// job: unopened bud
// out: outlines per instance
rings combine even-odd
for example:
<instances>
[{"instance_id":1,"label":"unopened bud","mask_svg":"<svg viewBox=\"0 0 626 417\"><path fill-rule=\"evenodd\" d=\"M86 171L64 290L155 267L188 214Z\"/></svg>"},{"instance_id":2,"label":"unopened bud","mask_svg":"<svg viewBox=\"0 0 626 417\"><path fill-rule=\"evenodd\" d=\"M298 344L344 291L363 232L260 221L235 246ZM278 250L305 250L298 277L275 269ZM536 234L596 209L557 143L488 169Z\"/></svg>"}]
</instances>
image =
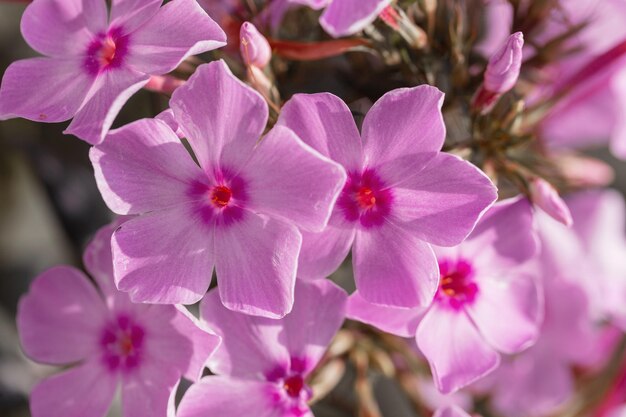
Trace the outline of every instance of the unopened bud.
<instances>
[{"instance_id":1,"label":"unopened bud","mask_svg":"<svg viewBox=\"0 0 626 417\"><path fill-rule=\"evenodd\" d=\"M543 179L539 178L534 178L530 183L529 191L532 202L550 216L561 223L569 227L574 223L569 209L558 193L552 185Z\"/></svg>"},{"instance_id":2,"label":"unopened bud","mask_svg":"<svg viewBox=\"0 0 626 417\"><path fill-rule=\"evenodd\" d=\"M251 22L246 22L241 26L240 33L240 51L246 65L261 68L265 67L270 61L272 52L268 41L257 29Z\"/></svg>"},{"instance_id":3,"label":"unopened bud","mask_svg":"<svg viewBox=\"0 0 626 417\"><path fill-rule=\"evenodd\" d=\"M524 42L523 35L520 31L509 36L509 37L504 45L490 58L484 77L484 87L487 91L500 94L506 93L514 87L518 79L522 61L522 50Z\"/></svg>"}]
</instances>

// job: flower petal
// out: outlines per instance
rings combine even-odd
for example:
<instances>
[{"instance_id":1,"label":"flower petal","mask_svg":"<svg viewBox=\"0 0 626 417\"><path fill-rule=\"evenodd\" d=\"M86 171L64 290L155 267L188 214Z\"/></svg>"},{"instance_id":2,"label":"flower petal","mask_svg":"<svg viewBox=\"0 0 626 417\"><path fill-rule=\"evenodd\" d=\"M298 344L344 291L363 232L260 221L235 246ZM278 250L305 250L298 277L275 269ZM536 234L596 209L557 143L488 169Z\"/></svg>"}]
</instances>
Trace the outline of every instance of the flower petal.
<instances>
[{"instance_id":1,"label":"flower petal","mask_svg":"<svg viewBox=\"0 0 626 417\"><path fill-rule=\"evenodd\" d=\"M346 181L346 174L342 166L324 157L304 143L288 128L277 126L264 137L241 172L249 182L250 209L284 220L306 230L321 231L327 224L336 200Z\"/></svg>"},{"instance_id":2,"label":"flower petal","mask_svg":"<svg viewBox=\"0 0 626 417\"><path fill-rule=\"evenodd\" d=\"M277 367L285 367L289 365L289 353L285 344L279 342L279 335L282 330L281 321L234 312L224 307L220 299L218 289L209 292L202 300L200 306L200 314L202 322L222 338L222 343L209 361L210 370L217 374L230 376L263 379Z\"/></svg>"},{"instance_id":3,"label":"flower petal","mask_svg":"<svg viewBox=\"0 0 626 417\"><path fill-rule=\"evenodd\" d=\"M442 153L434 158L420 174L404 181L399 187L394 189L393 214L397 221L402 223L402 227L409 230L422 240L441 246L452 246L461 243L472 230L482 214L497 198L497 190L486 175L470 163L450 154Z\"/></svg>"},{"instance_id":4,"label":"flower petal","mask_svg":"<svg viewBox=\"0 0 626 417\"><path fill-rule=\"evenodd\" d=\"M267 105L261 95L237 79L223 61L216 61L199 67L186 83L173 93L170 105L200 164L210 177L214 177L214 170L218 168L229 170L234 174L245 164L251 155L266 125L268 114Z\"/></svg>"},{"instance_id":5,"label":"flower petal","mask_svg":"<svg viewBox=\"0 0 626 417\"><path fill-rule=\"evenodd\" d=\"M391 0L332 0L320 18L320 24L328 34L334 37L339 37L353 34L363 29L368 25L374 22L378 15L384 8L390 4Z\"/></svg>"},{"instance_id":6,"label":"flower petal","mask_svg":"<svg viewBox=\"0 0 626 417\"><path fill-rule=\"evenodd\" d=\"M315 367L327 349L332 339L342 325L346 315L347 293L329 280L318 280L311 282L298 280L296 284L294 308L282 321L283 331L280 336L280 342L285 343L292 358L305 362L302 371L305 375Z\"/></svg>"},{"instance_id":7,"label":"flower petal","mask_svg":"<svg viewBox=\"0 0 626 417\"><path fill-rule=\"evenodd\" d=\"M326 277L335 272L346 258L352 246L356 231L353 225L347 223L341 219L341 215L335 212L331 216L329 223L323 231L318 233L308 232L302 232L303 241L302 246L298 260L298 268L297 277L304 279L317 279Z\"/></svg>"},{"instance_id":8,"label":"flower petal","mask_svg":"<svg viewBox=\"0 0 626 417\"><path fill-rule=\"evenodd\" d=\"M191 386L184 396L178 408L177 417L235 416L275 417L290 415L282 411L287 411L280 407L280 395L278 386L264 381L258 381L239 379L217 376L210 376Z\"/></svg>"},{"instance_id":9,"label":"flower petal","mask_svg":"<svg viewBox=\"0 0 626 417\"><path fill-rule=\"evenodd\" d=\"M13 62L5 71L0 89L0 121L16 117L22 117L33 121L60 122L72 118L81 106L94 81L93 77L87 75L82 69L82 64L79 59L34 58Z\"/></svg>"},{"instance_id":10,"label":"flower petal","mask_svg":"<svg viewBox=\"0 0 626 417\"><path fill-rule=\"evenodd\" d=\"M87 277L75 268L61 266L50 269L37 277L26 295L20 300L17 315L17 323L21 344L25 353L34 360L52 364L66 364L84 359L97 352L101 328L108 315L103 301Z\"/></svg>"},{"instance_id":11,"label":"flower petal","mask_svg":"<svg viewBox=\"0 0 626 417\"><path fill-rule=\"evenodd\" d=\"M369 302L362 298L357 289L349 298L347 308L347 317L373 326L383 331L403 337L414 337L416 333L417 327L423 316L425 311L423 308L417 308L409 309L378 305Z\"/></svg>"},{"instance_id":12,"label":"flower petal","mask_svg":"<svg viewBox=\"0 0 626 417\"><path fill-rule=\"evenodd\" d=\"M245 212L244 217L229 225L218 225L215 231L216 270L221 300L227 308L248 314L274 318L282 317L292 309L298 255L301 245L301 234L295 227L283 222L259 216L250 212ZM241 258L245 253L245 259Z\"/></svg>"},{"instance_id":13,"label":"flower petal","mask_svg":"<svg viewBox=\"0 0 626 417\"><path fill-rule=\"evenodd\" d=\"M192 159L176 135L164 122L154 119L143 119L127 125L110 133L106 141L92 148L90 152L90 158L93 165L97 184L103 198L111 210L119 214L137 214L177 206L192 199L189 195L191 185L195 179L203 176L202 172Z\"/></svg>"},{"instance_id":14,"label":"flower petal","mask_svg":"<svg viewBox=\"0 0 626 417\"><path fill-rule=\"evenodd\" d=\"M520 352L535 342L539 335L539 328L542 315L542 304L539 290L534 277L513 270L504 276L492 277L482 277L478 280L479 284L479 293L474 303L466 306L466 310L487 342L493 347L499 351L510 354Z\"/></svg>"},{"instance_id":15,"label":"flower petal","mask_svg":"<svg viewBox=\"0 0 626 417\"><path fill-rule=\"evenodd\" d=\"M437 409L433 415L433 417L472 417L466 411L459 407L455 405L452 405Z\"/></svg>"},{"instance_id":16,"label":"flower petal","mask_svg":"<svg viewBox=\"0 0 626 417\"><path fill-rule=\"evenodd\" d=\"M440 150L445 139L445 127L441 112L444 97L443 93L434 87L424 85L420 87L397 89L387 93L376 102L367 114L363 122L362 133L364 149L365 167L373 167L389 187L415 177Z\"/></svg>"},{"instance_id":17,"label":"flower petal","mask_svg":"<svg viewBox=\"0 0 626 417\"><path fill-rule=\"evenodd\" d=\"M488 374L498 366L500 361L500 355L485 342L464 311L456 310L434 303L418 327L416 338L420 349L428 359L435 382L440 391L446 394L453 392Z\"/></svg>"},{"instance_id":18,"label":"flower petal","mask_svg":"<svg viewBox=\"0 0 626 417\"><path fill-rule=\"evenodd\" d=\"M367 301L388 306L411 308L428 305L432 300L437 289L439 278L439 271L437 262L431 246L395 225L388 223L383 226L366 230L357 231L353 251L353 265L356 284L360 294Z\"/></svg>"},{"instance_id":19,"label":"flower petal","mask_svg":"<svg viewBox=\"0 0 626 417\"><path fill-rule=\"evenodd\" d=\"M163 0L111 0L111 6L110 27L122 27L125 34L132 32L153 18L159 11Z\"/></svg>"},{"instance_id":20,"label":"flower petal","mask_svg":"<svg viewBox=\"0 0 626 417\"><path fill-rule=\"evenodd\" d=\"M122 384L122 406L123 416L128 417L140 416L161 417L174 417L174 399L180 378L180 373L174 368L166 364L160 363L155 363L143 364L133 373L125 375Z\"/></svg>"},{"instance_id":21,"label":"flower petal","mask_svg":"<svg viewBox=\"0 0 626 417\"><path fill-rule=\"evenodd\" d=\"M152 19L133 33L128 56L128 64L139 71L150 74L164 74L173 70L185 59L189 56L201 53L218 48L226 44L226 36L222 30L202 9L195 0L175 0L164 5ZM166 32L168 36L161 36Z\"/></svg>"},{"instance_id":22,"label":"flower petal","mask_svg":"<svg viewBox=\"0 0 626 417\"><path fill-rule=\"evenodd\" d=\"M77 113L64 133L74 135L92 144L102 143L119 111L129 98L147 83L149 76L131 69L119 68L109 70L99 75L85 103Z\"/></svg>"},{"instance_id":23,"label":"flower petal","mask_svg":"<svg viewBox=\"0 0 626 417\"><path fill-rule=\"evenodd\" d=\"M293 130L300 139L323 155L337 162L345 167L347 171L360 171L362 167L362 148L360 134L357 128L351 112L347 105L338 97L329 93L321 93L317 94L296 94L283 106L277 124L285 126Z\"/></svg>"},{"instance_id":24,"label":"flower petal","mask_svg":"<svg viewBox=\"0 0 626 417\"><path fill-rule=\"evenodd\" d=\"M108 373L99 363L90 361L64 372L45 379L35 386L30 396L30 409L33 417L104 417L112 402L117 384L117 380L114 375Z\"/></svg>"},{"instance_id":25,"label":"flower petal","mask_svg":"<svg viewBox=\"0 0 626 417\"><path fill-rule=\"evenodd\" d=\"M178 207L172 209L146 214L128 221L118 228L112 237L112 246L116 284L119 290L128 292L132 301L171 304L191 304L199 301L206 292L210 284L214 259L212 227L207 225L188 211L187 207Z\"/></svg>"},{"instance_id":26,"label":"flower petal","mask_svg":"<svg viewBox=\"0 0 626 417\"><path fill-rule=\"evenodd\" d=\"M95 34L106 29L107 21L107 13L106 2L99 0L38 0L30 3L24 12L21 22L21 31L24 38L31 47L42 54L50 56L77 56L86 52L88 43Z\"/></svg>"}]
</instances>

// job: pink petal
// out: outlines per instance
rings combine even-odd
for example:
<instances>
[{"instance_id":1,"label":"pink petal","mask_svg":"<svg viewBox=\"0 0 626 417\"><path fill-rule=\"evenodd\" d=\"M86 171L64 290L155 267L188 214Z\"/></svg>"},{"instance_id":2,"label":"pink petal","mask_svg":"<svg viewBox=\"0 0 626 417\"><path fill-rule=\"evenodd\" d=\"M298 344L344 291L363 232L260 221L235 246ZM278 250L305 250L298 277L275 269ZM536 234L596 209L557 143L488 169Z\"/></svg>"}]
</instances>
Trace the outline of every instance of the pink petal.
<instances>
[{"instance_id":1,"label":"pink petal","mask_svg":"<svg viewBox=\"0 0 626 417\"><path fill-rule=\"evenodd\" d=\"M176 89L170 101L170 105L179 124L201 165L211 178L214 174L213 170L218 167L235 172L248 161L266 125L268 114L267 104L259 94L237 79L223 61L216 61L199 67L186 84Z\"/></svg>"},{"instance_id":2,"label":"pink petal","mask_svg":"<svg viewBox=\"0 0 626 417\"><path fill-rule=\"evenodd\" d=\"M428 305L432 300L437 289L439 278L439 271L435 256L430 246L413 235L392 224L386 224L380 227L357 232L353 250L353 265L356 284L360 294L367 301L388 306L411 308Z\"/></svg>"},{"instance_id":3,"label":"pink petal","mask_svg":"<svg viewBox=\"0 0 626 417\"><path fill-rule=\"evenodd\" d=\"M5 71L0 89L0 120L18 117L36 121L55 122L65 121L73 117L80 107L94 81L92 77L88 76L82 69L82 64L78 58L72 59L33 58L14 62Z\"/></svg>"},{"instance_id":4,"label":"pink petal","mask_svg":"<svg viewBox=\"0 0 626 417\"><path fill-rule=\"evenodd\" d=\"M200 305L200 316L204 324L222 337L222 343L210 360L209 367L216 374L250 378L259 378L263 379L277 367L286 367L289 363L290 357L285 344L279 342L279 335L283 332L281 321L234 312L224 307L219 297L218 290L212 290L205 296Z\"/></svg>"},{"instance_id":5,"label":"pink petal","mask_svg":"<svg viewBox=\"0 0 626 417\"><path fill-rule=\"evenodd\" d=\"M98 286L105 296L118 292L113 279L113 265L111 247L111 238L113 231L121 224L118 220L99 229L96 234L87 246L83 254L83 263L91 277L95 280Z\"/></svg>"},{"instance_id":6,"label":"pink petal","mask_svg":"<svg viewBox=\"0 0 626 417\"><path fill-rule=\"evenodd\" d=\"M472 230L482 214L497 198L497 190L486 175L472 164L450 154L440 153L418 175L406 180L394 190L393 213L397 221L402 222L402 227L415 233L418 238L440 246L452 246L461 243Z\"/></svg>"},{"instance_id":7,"label":"pink petal","mask_svg":"<svg viewBox=\"0 0 626 417\"><path fill-rule=\"evenodd\" d=\"M437 409L433 415L433 417L472 417L466 411L459 407L454 405L449 406Z\"/></svg>"},{"instance_id":8,"label":"pink petal","mask_svg":"<svg viewBox=\"0 0 626 417\"><path fill-rule=\"evenodd\" d=\"M24 12L21 22L21 30L24 38L32 48L45 55L58 57L77 56L86 51L89 42L95 34L106 29L107 21L107 13L106 2L99 0L38 0L30 3Z\"/></svg>"},{"instance_id":9,"label":"pink petal","mask_svg":"<svg viewBox=\"0 0 626 417\"><path fill-rule=\"evenodd\" d=\"M86 276L79 271L70 267L61 266L50 269L37 277L26 295L21 299L18 307L17 322L21 344L25 353L34 360L52 364L66 364L84 359L97 353L101 327L106 319L107 312L102 299Z\"/></svg>"},{"instance_id":10,"label":"pink petal","mask_svg":"<svg viewBox=\"0 0 626 417\"><path fill-rule=\"evenodd\" d=\"M110 406L114 396L117 384L116 378L105 371L105 367L96 362L87 362L69 370L45 379L35 386L30 396L30 409L33 417L104 417Z\"/></svg>"},{"instance_id":11,"label":"pink petal","mask_svg":"<svg viewBox=\"0 0 626 417\"><path fill-rule=\"evenodd\" d=\"M343 323L346 313L347 293L329 280L320 280L309 282L298 280L296 284L294 308L282 321L283 331L279 337L279 341L285 343L292 358L304 360L305 364L303 374L310 372L317 364L327 349L331 341Z\"/></svg>"},{"instance_id":12,"label":"pink petal","mask_svg":"<svg viewBox=\"0 0 626 417\"><path fill-rule=\"evenodd\" d=\"M292 309L298 255L301 245L301 234L294 226L272 219L259 216L247 211L243 218L229 225L219 225L215 231L215 249L216 269L221 299L227 308L248 314L274 318L282 317ZM241 254L246 254L243 260Z\"/></svg>"},{"instance_id":13,"label":"pink petal","mask_svg":"<svg viewBox=\"0 0 626 417\"><path fill-rule=\"evenodd\" d=\"M155 17L161 6L164 0L111 0L111 6L110 27L122 27L126 34L134 31L141 26Z\"/></svg>"},{"instance_id":14,"label":"pink petal","mask_svg":"<svg viewBox=\"0 0 626 417\"><path fill-rule=\"evenodd\" d=\"M183 306L177 306L177 313L172 321L173 326L179 335L184 336L190 340L192 345L192 354L187 357L188 361L187 369L184 371L184 375L188 380L195 381L200 379L207 362L212 355L217 349L222 340L218 336L211 332L195 317Z\"/></svg>"},{"instance_id":15,"label":"pink petal","mask_svg":"<svg viewBox=\"0 0 626 417\"><path fill-rule=\"evenodd\" d=\"M281 126L275 126L262 140L241 172L242 176L249 181L250 209L294 224L298 227L317 232L321 231L327 224L336 200L346 181L346 174L343 167L320 154L302 142L291 130Z\"/></svg>"},{"instance_id":16,"label":"pink petal","mask_svg":"<svg viewBox=\"0 0 626 417\"><path fill-rule=\"evenodd\" d=\"M308 279L317 279L326 277L335 272L346 258L352 246L356 231L353 225L348 224L341 219L343 215L335 212L331 216L329 223L323 231L318 233L306 232L302 233L303 240L298 262L298 270L297 274L299 278Z\"/></svg>"},{"instance_id":17,"label":"pink petal","mask_svg":"<svg viewBox=\"0 0 626 417\"><path fill-rule=\"evenodd\" d=\"M446 394L453 392L488 374L498 366L500 361L500 355L486 343L465 313L461 310L456 310L434 303L418 327L416 336L418 345L420 349L428 359L435 382L440 391Z\"/></svg>"},{"instance_id":18,"label":"pink petal","mask_svg":"<svg viewBox=\"0 0 626 417\"><path fill-rule=\"evenodd\" d=\"M85 103L78 112L64 133L74 135L92 144L101 143L106 135L119 111L129 98L147 83L149 76L130 69L118 68L109 70L99 75Z\"/></svg>"},{"instance_id":19,"label":"pink petal","mask_svg":"<svg viewBox=\"0 0 626 417\"><path fill-rule=\"evenodd\" d=\"M124 376L121 393L122 397L122 411L124 417L144 416L157 417L174 417L174 402L180 376L176 369L156 363L151 363L140 367L134 372Z\"/></svg>"},{"instance_id":20,"label":"pink petal","mask_svg":"<svg viewBox=\"0 0 626 417\"><path fill-rule=\"evenodd\" d=\"M107 205L115 212L121 214L136 214L173 207L192 200L189 192L192 182L204 174L194 162L174 132L164 122L153 119L144 119L132 123L111 132L105 142L91 149L90 158L94 168L97 185Z\"/></svg>"},{"instance_id":21,"label":"pink petal","mask_svg":"<svg viewBox=\"0 0 626 417\"><path fill-rule=\"evenodd\" d=\"M350 110L341 98L329 93L321 93L317 94L296 94L283 106L277 124L285 126L291 129L307 144L325 156L343 165L347 171L360 171L362 167L362 150L360 134L357 128Z\"/></svg>"},{"instance_id":22,"label":"pink petal","mask_svg":"<svg viewBox=\"0 0 626 417\"><path fill-rule=\"evenodd\" d=\"M377 101L367 114L363 123L362 133L366 168L372 166L389 187L407 180L416 178L429 161L435 157L443 145L445 134L445 127L441 112L444 97L443 93L434 87L424 85L413 88L397 89L387 93Z\"/></svg>"},{"instance_id":23,"label":"pink petal","mask_svg":"<svg viewBox=\"0 0 626 417\"><path fill-rule=\"evenodd\" d=\"M202 9L195 0L175 0L164 5L152 19L132 34L128 58L128 64L139 71L150 74L164 74L173 70L187 57L218 48L226 44L226 36L222 30ZM167 36L162 35L167 32Z\"/></svg>"},{"instance_id":24,"label":"pink petal","mask_svg":"<svg viewBox=\"0 0 626 417\"><path fill-rule=\"evenodd\" d=\"M539 328L542 317L542 302L539 290L534 277L512 270L505 275L496 277L482 277L478 279L479 285L479 293L474 303L466 306L466 310L487 342L493 347L499 351L510 354L520 352L534 343L539 335Z\"/></svg>"},{"instance_id":25,"label":"pink petal","mask_svg":"<svg viewBox=\"0 0 626 417\"><path fill-rule=\"evenodd\" d=\"M353 34L363 29L374 21L382 10L390 4L391 0L332 0L320 18L320 24L328 34L334 37L339 37Z\"/></svg>"},{"instance_id":26,"label":"pink petal","mask_svg":"<svg viewBox=\"0 0 626 417\"><path fill-rule=\"evenodd\" d=\"M538 238L534 229L534 216L531 204L525 197L521 196L516 198L507 199L499 202L488 209L468 238L460 245L459 249L465 259L470 259L475 268L491 275L506 274L513 268L518 267L534 257L539 249ZM441 248L436 248L438 256Z\"/></svg>"},{"instance_id":27,"label":"pink petal","mask_svg":"<svg viewBox=\"0 0 626 417\"><path fill-rule=\"evenodd\" d=\"M133 302L145 302L171 304L191 304L199 301L206 292L210 284L214 259L213 248L213 234L211 228L200 219L196 217L183 205L170 209L147 214L127 221L113 234L112 243L116 284L120 290L128 292Z\"/></svg>"},{"instance_id":28,"label":"pink petal","mask_svg":"<svg viewBox=\"0 0 626 417\"><path fill-rule=\"evenodd\" d=\"M155 116L155 118L164 122L169 126L172 131L174 131L179 138L184 138L184 133L180 129L179 125L175 118L174 114L172 110L168 108Z\"/></svg>"},{"instance_id":29,"label":"pink petal","mask_svg":"<svg viewBox=\"0 0 626 417\"><path fill-rule=\"evenodd\" d=\"M369 302L362 298L357 290L349 297L347 309L347 317L373 326L383 331L403 337L414 337L416 333L417 327L424 314L424 308L419 308L409 309L378 305Z\"/></svg>"},{"instance_id":30,"label":"pink petal","mask_svg":"<svg viewBox=\"0 0 626 417\"><path fill-rule=\"evenodd\" d=\"M191 386L184 396L178 408L177 417L237 416L271 417L286 416L291 414L283 414L278 401L280 396L279 387L267 382L232 378L217 376L210 376Z\"/></svg>"}]
</instances>

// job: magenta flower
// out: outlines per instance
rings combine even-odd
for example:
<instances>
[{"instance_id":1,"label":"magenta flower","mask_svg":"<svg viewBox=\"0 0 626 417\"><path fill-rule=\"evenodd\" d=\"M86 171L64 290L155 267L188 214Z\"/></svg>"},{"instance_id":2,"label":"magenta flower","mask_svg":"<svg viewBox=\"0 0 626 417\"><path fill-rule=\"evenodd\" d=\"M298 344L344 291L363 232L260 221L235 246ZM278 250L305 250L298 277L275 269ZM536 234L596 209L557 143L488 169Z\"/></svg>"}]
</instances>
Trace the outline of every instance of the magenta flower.
<instances>
[{"instance_id":1,"label":"magenta flower","mask_svg":"<svg viewBox=\"0 0 626 417\"><path fill-rule=\"evenodd\" d=\"M508 92L515 86L519 77L522 60L522 49L524 42L523 35L520 31L510 35L507 40L493 56L489 60L484 76L484 88L489 92L501 94Z\"/></svg>"},{"instance_id":2,"label":"magenta flower","mask_svg":"<svg viewBox=\"0 0 626 417\"><path fill-rule=\"evenodd\" d=\"M249 66L253 65L259 68L264 68L270 62L272 51L268 41L251 22L244 22L240 31L240 53L245 63Z\"/></svg>"},{"instance_id":3,"label":"magenta flower","mask_svg":"<svg viewBox=\"0 0 626 417\"><path fill-rule=\"evenodd\" d=\"M352 247L355 281L361 295L373 303L404 307L426 306L430 303L437 289L439 274L435 256L429 243L445 246L458 245L471 231L480 215L496 198L496 189L487 177L473 165L455 156L440 151L446 133L441 113L443 94L431 86L395 90L386 94L371 108L364 121L361 137L349 109L342 100L331 94L296 95L284 106L277 124L289 127L306 142L321 153L343 165L349 175L327 228L321 233L304 233L297 276L305 278L324 277L336 270Z\"/></svg>"},{"instance_id":4,"label":"magenta flower","mask_svg":"<svg viewBox=\"0 0 626 417\"><path fill-rule=\"evenodd\" d=\"M278 320L250 316L228 310L222 306L216 291L211 291L201 302L201 319L223 338L223 343L218 349L208 365L216 375L203 378L188 390L182 400L177 413L177 417L224 416L254 416L263 417L278 416L311 417L312 414L307 405L312 393L306 382L307 377L320 360L331 340L343 322L345 314L346 293L327 279L309 283L297 281L293 311L283 318Z\"/></svg>"},{"instance_id":5,"label":"magenta flower","mask_svg":"<svg viewBox=\"0 0 626 417\"><path fill-rule=\"evenodd\" d=\"M23 350L29 357L38 362L56 365L73 365L67 370L42 381L32 390L30 404L33 417L101 417L106 414L118 386L121 386L123 416L166 416L181 376L194 380L200 378L204 363L219 344L219 337L201 329L195 318L181 307L131 304L126 295L115 291L112 274L112 261L109 240L114 227L110 226L102 229L86 250L84 262L99 286L97 290L83 273L75 268L63 266L50 269L35 279L29 292L21 299L18 307L17 324Z\"/></svg>"},{"instance_id":6,"label":"magenta flower","mask_svg":"<svg viewBox=\"0 0 626 417\"><path fill-rule=\"evenodd\" d=\"M351 296L348 306L348 316L404 337L416 337L418 346L429 362L437 386L443 393L450 393L476 380L494 370L501 360L498 352L515 353L524 350L536 340L541 314L541 301L534 277L524 268L524 264L535 255L537 249L533 231L531 206L527 200L518 198L498 203L486 214L466 241L454 248L436 248L441 275L441 281L434 301L428 309L400 309L374 305L365 301L358 290Z\"/></svg>"},{"instance_id":7,"label":"magenta flower","mask_svg":"<svg viewBox=\"0 0 626 417\"><path fill-rule=\"evenodd\" d=\"M59 122L74 118L65 133L76 135L92 144L101 143L120 109L130 96L143 87L151 76L169 73L188 56L217 48L225 44L226 38L219 26L192 0L173 0L161 8L162 0L127 1L113 0L109 18L105 0L82 1L78 0L35 0L25 10L21 23L22 34L31 47L46 56L14 62L5 72L0 90L0 120L18 117L44 122Z\"/></svg>"},{"instance_id":8,"label":"magenta flower","mask_svg":"<svg viewBox=\"0 0 626 417\"><path fill-rule=\"evenodd\" d=\"M267 104L259 94L234 77L223 61L202 65L185 85L176 90L170 102L174 116L201 166L195 163L170 127L160 120L146 119L131 124L111 133L103 143L93 148L90 154L99 188L107 205L118 214L142 214L125 223L115 232L112 240L116 283L121 291L129 291L132 300L162 303L193 303L199 301L208 289L214 264L218 276L220 296L226 307L251 314L280 317L291 311L297 263L302 237L297 227L320 232L328 222L331 210L346 178L343 168L306 145L289 129L277 126L259 141L267 122L268 113Z\"/></svg>"}]
</instances>

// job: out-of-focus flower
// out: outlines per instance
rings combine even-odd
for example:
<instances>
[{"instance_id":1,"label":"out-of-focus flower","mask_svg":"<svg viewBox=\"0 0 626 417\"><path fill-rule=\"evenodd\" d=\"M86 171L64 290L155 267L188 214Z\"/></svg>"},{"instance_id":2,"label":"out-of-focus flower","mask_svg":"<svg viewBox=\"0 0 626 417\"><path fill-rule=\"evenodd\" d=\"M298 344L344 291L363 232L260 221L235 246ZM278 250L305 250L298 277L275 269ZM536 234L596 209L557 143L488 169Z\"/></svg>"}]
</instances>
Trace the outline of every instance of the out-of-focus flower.
<instances>
[{"instance_id":1,"label":"out-of-focus flower","mask_svg":"<svg viewBox=\"0 0 626 417\"><path fill-rule=\"evenodd\" d=\"M499 203L490 209L465 241L455 248L436 248L441 274L441 282L435 299L428 309L399 309L368 304L357 291L349 299L348 316L404 337L416 337L418 346L430 363L436 385L444 393L453 392L493 371L501 361L499 353L517 353L527 348L537 339L542 312L542 301L535 277L527 272L525 265L536 253L537 248L533 231L533 216L530 204L526 199L517 198Z\"/></svg>"},{"instance_id":2,"label":"out-of-focus flower","mask_svg":"<svg viewBox=\"0 0 626 417\"><path fill-rule=\"evenodd\" d=\"M18 61L10 65L5 72L0 90L0 120L19 117L42 122L59 122L74 118L65 133L72 134L94 145L102 141L120 109L130 96L143 87L152 75L166 74L176 68L186 57L223 46L226 41L223 31L193 0L173 0L161 8L162 0L130 1L113 0L109 17L105 0L84 2L79 0L36 0L25 9L21 24L22 34L32 48L47 56Z\"/></svg>"},{"instance_id":3,"label":"out-of-focus flower","mask_svg":"<svg viewBox=\"0 0 626 417\"><path fill-rule=\"evenodd\" d=\"M573 222L571 214L566 204L561 198L556 190L552 185L542 178L536 177L530 181L529 189L532 202L550 216L561 223L569 227Z\"/></svg>"},{"instance_id":4,"label":"out-of-focus flower","mask_svg":"<svg viewBox=\"0 0 626 417\"><path fill-rule=\"evenodd\" d=\"M113 284L110 240L114 225L102 229L86 250L85 263L99 286L99 292L84 274L75 268L62 266L50 269L36 278L28 294L19 301L17 321L21 344L26 354L35 361L56 365L77 364L61 373L45 379L34 388L30 401L31 411L34 417L100 417L106 414L118 386L121 386L123 416L166 416L180 379L183 375L193 381L200 378L205 362L219 344L219 337L201 329L195 318L183 309L172 306L152 306L131 303L126 294L117 292Z\"/></svg>"},{"instance_id":5,"label":"out-of-focus flower","mask_svg":"<svg viewBox=\"0 0 626 417\"><path fill-rule=\"evenodd\" d=\"M432 417L471 417L466 411L461 408L457 406L452 405L436 410Z\"/></svg>"},{"instance_id":6,"label":"out-of-focus flower","mask_svg":"<svg viewBox=\"0 0 626 417\"><path fill-rule=\"evenodd\" d=\"M365 117L361 137L349 109L342 100L331 94L295 95L283 108L277 124L288 127L317 151L343 165L348 173L348 179L338 200L327 228L322 233L304 233L302 252L299 259L298 277L317 278L329 275L340 265L352 247L355 282L362 297L374 303L402 307L427 306L437 290L439 277L436 258L429 243L450 246L460 243L470 232L481 214L496 198L496 189L487 177L471 164L455 156L440 151L446 133L441 114L443 93L429 85L391 91L378 100Z\"/></svg>"},{"instance_id":7,"label":"out-of-focus flower","mask_svg":"<svg viewBox=\"0 0 626 417\"><path fill-rule=\"evenodd\" d=\"M327 224L332 208L346 178L343 168L307 146L290 130L283 127L274 128L259 141L266 125L268 114L267 104L259 94L235 78L222 60L201 66L185 85L175 91L170 103L175 119L188 141L200 165L195 163L170 127L160 120L144 119L110 133L105 141L92 149L90 154L99 188L107 205L118 214L141 214L122 225L114 234L112 241L116 284L135 301L166 303L193 303L201 299L209 285L214 264L217 273L221 298L226 307L251 314L280 318L292 309L297 262L302 238L299 229L321 231Z\"/></svg>"},{"instance_id":8,"label":"out-of-focus flower","mask_svg":"<svg viewBox=\"0 0 626 417\"><path fill-rule=\"evenodd\" d=\"M177 413L177 417L196 417L212 415L237 416L291 416L296 417L313 416L306 403L312 394L306 380L321 358L332 338L341 326L345 316L346 293L326 279L313 282L297 281L293 311L283 318L276 320L250 316L228 310L223 307L215 290L209 293L201 303L201 319L222 337L223 342L209 363L210 369L219 376L205 377L188 390L182 400Z\"/></svg>"},{"instance_id":9,"label":"out-of-focus flower","mask_svg":"<svg viewBox=\"0 0 626 417\"><path fill-rule=\"evenodd\" d=\"M259 68L264 68L270 61L272 52L269 44L267 40L251 22L246 22L241 26L240 35L240 53L247 66L255 66Z\"/></svg>"}]
</instances>

